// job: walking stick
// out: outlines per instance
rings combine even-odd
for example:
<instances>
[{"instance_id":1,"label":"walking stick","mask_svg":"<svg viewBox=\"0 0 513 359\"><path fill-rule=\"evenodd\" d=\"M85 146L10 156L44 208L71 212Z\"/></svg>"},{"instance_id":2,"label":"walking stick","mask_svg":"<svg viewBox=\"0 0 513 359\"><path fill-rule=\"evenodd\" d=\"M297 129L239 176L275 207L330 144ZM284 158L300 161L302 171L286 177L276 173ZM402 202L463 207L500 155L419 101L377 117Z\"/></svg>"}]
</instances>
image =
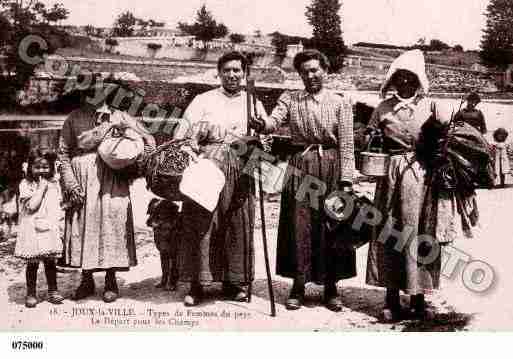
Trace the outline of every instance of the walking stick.
<instances>
[{"instance_id":1,"label":"walking stick","mask_svg":"<svg viewBox=\"0 0 513 359\"><path fill-rule=\"evenodd\" d=\"M259 162L258 165L259 200L263 246L268 288L271 308L271 316L275 318L276 314L275 300L272 282L268 249L268 245L266 232L265 211L263 193L262 173L261 162ZM247 134L250 135L250 128L249 124L252 116L251 107L253 107L255 116L256 116L256 96L254 95L255 89L255 81L248 76L247 81L247 109L248 123ZM252 285L251 282L248 292L248 301L251 301L251 293Z\"/></svg>"},{"instance_id":2,"label":"walking stick","mask_svg":"<svg viewBox=\"0 0 513 359\"><path fill-rule=\"evenodd\" d=\"M253 86L250 90L250 82L254 80L250 79L250 69L248 65L246 77L247 79L246 98L247 120L247 126L246 135L248 139L251 134L251 129L250 125L251 115L251 92L249 92L253 90ZM252 296L253 280L249 281L248 290L247 302L251 304ZM244 251L245 259L244 257L245 269L248 273L247 258L247 241L245 241L244 246Z\"/></svg>"}]
</instances>

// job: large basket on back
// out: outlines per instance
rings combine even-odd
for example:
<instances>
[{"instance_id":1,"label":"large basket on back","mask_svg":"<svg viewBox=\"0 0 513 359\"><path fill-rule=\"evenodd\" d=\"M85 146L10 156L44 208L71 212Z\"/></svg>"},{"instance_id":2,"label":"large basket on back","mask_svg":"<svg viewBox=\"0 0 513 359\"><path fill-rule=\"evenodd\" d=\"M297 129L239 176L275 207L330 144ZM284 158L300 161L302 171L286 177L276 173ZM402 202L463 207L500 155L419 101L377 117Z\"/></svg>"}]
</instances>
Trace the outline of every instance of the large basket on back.
<instances>
[{"instance_id":1,"label":"large basket on back","mask_svg":"<svg viewBox=\"0 0 513 359\"><path fill-rule=\"evenodd\" d=\"M160 197L174 201L183 201L186 197L180 192L179 188L183 173L189 165L191 158L190 154L182 148L190 143L188 140L173 140L160 145L155 151L150 154L146 167L146 179L148 187L153 193Z\"/></svg>"}]
</instances>

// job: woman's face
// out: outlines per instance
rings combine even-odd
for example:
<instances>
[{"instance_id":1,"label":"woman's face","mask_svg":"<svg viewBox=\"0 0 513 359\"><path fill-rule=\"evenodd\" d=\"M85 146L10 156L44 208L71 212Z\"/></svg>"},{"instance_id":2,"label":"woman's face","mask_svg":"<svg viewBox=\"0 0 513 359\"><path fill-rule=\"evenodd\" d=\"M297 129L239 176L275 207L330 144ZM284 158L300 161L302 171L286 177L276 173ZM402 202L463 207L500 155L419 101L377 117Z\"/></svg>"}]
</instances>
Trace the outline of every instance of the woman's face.
<instances>
[{"instance_id":1,"label":"woman's face","mask_svg":"<svg viewBox=\"0 0 513 359\"><path fill-rule=\"evenodd\" d=\"M474 110L479 102L480 101L474 100L468 100L467 103L467 108L470 110Z\"/></svg>"},{"instance_id":2,"label":"woman's face","mask_svg":"<svg viewBox=\"0 0 513 359\"><path fill-rule=\"evenodd\" d=\"M50 174L50 165L48 161L46 159L42 158L37 158L32 167L33 176L36 178L42 177L44 178L48 178Z\"/></svg>"},{"instance_id":3,"label":"woman's face","mask_svg":"<svg viewBox=\"0 0 513 359\"><path fill-rule=\"evenodd\" d=\"M245 76L244 70L242 64L241 60L233 60L227 62L223 64L219 72L219 76L221 80L221 84L226 91L230 93L237 93L241 88L241 83Z\"/></svg>"},{"instance_id":4,"label":"woman's face","mask_svg":"<svg viewBox=\"0 0 513 359\"><path fill-rule=\"evenodd\" d=\"M316 93L320 91L323 87L324 80L325 76L325 71L320 64L319 60L312 59L301 64L299 74L304 84L306 91L310 93Z\"/></svg>"},{"instance_id":5,"label":"woman's face","mask_svg":"<svg viewBox=\"0 0 513 359\"><path fill-rule=\"evenodd\" d=\"M418 78L415 74L409 71L405 70L399 70L394 74L393 79L393 85L396 89L399 96L406 99L413 97L416 93L420 85Z\"/></svg>"}]
</instances>

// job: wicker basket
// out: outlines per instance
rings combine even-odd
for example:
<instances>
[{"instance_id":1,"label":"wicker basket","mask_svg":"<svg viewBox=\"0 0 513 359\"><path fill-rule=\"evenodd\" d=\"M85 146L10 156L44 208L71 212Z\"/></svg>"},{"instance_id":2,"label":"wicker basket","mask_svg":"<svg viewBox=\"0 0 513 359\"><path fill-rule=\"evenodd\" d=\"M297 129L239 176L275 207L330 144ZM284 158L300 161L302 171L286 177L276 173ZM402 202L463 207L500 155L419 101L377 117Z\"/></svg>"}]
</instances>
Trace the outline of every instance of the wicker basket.
<instances>
[{"instance_id":1,"label":"wicker basket","mask_svg":"<svg viewBox=\"0 0 513 359\"><path fill-rule=\"evenodd\" d=\"M183 201L186 197L180 192L179 188L184 170L190 164L190 156L180 148L188 143L184 141L171 141L160 146L151 154L147 164L146 173L146 179L148 187L153 193L160 197L174 201ZM182 163L178 165L172 162L175 155L179 156Z\"/></svg>"}]
</instances>

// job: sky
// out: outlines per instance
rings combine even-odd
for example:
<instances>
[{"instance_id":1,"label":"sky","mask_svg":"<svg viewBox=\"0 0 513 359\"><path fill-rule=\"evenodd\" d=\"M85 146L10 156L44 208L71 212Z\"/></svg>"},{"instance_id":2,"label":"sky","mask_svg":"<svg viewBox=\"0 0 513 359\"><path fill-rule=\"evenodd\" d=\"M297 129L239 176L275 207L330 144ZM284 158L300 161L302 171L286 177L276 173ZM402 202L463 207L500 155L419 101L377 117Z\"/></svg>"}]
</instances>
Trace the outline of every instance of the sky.
<instances>
[{"instance_id":1,"label":"sky","mask_svg":"<svg viewBox=\"0 0 513 359\"><path fill-rule=\"evenodd\" d=\"M344 40L348 45L359 41L387 43L398 45L411 45L422 37L439 39L451 45L461 44L465 49L478 49L485 23L484 13L489 0L342 0L341 18ZM166 27L173 27L179 21L192 22L196 12L204 3L216 19L225 23L232 32L250 33L258 28L264 33L276 31L292 35L311 36L312 30L305 17L305 8L312 0L143 0L125 0L121 1L107 0L41 0L49 4L60 2L71 11L70 18L64 23L77 25L112 26L117 15L126 10L133 12L136 17L166 22Z\"/></svg>"}]
</instances>

